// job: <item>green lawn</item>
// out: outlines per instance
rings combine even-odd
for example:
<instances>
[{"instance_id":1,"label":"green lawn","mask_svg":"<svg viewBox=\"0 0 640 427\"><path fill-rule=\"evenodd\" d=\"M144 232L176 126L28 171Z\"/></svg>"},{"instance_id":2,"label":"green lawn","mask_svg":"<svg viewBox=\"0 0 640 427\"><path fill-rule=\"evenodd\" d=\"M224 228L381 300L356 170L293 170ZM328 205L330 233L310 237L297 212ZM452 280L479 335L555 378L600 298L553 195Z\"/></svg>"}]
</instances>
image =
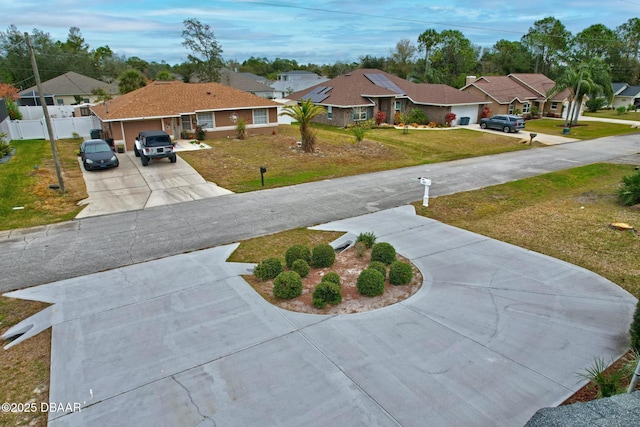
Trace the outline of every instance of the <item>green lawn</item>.
<instances>
[{"instance_id":1,"label":"green lawn","mask_svg":"<svg viewBox=\"0 0 640 427\"><path fill-rule=\"evenodd\" d=\"M637 260L640 249L640 237L631 232L612 230L608 225L615 222L625 222L640 230L640 215L637 209L620 205L616 198L616 191L623 176L635 173L633 166L614 164L596 164L539 176L469 192L465 192L431 199L427 209L418 202L414 204L419 213L446 223L557 258L583 267L607 278L636 296L640 298L640 265Z\"/></svg>"},{"instance_id":2,"label":"green lawn","mask_svg":"<svg viewBox=\"0 0 640 427\"><path fill-rule=\"evenodd\" d=\"M48 188L50 184L57 184L57 178L53 161L50 143L44 140L21 140L10 142L16 150L15 155L6 163L0 165L0 230L19 228L41 225L72 219L81 209L76 203L87 195L75 152L79 143L72 140L61 140L57 142L59 157L62 166L64 183L67 191L63 194L56 190Z\"/></svg>"},{"instance_id":3,"label":"green lawn","mask_svg":"<svg viewBox=\"0 0 640 427\"><path fill-rule=\"evenodd\" d=\"M563 131L565 121L560 119L543 118L541 119L527 120L525 132L534 132L552 135L556 135L585 140L609 136L639 133L640 129L635 129L628 125L604 122L584 121L579 121L578 126L570 127L570 134L564 134Z\"/></svg>"},{"instance_id":4,"label":"green lawn","mask_svg":"<svg viewBox=\"0 0 640 427\"><path fill-rule=\"evenodd\" d=\"M265 188L275 187L404 167L531 148L515 139L498 134L490 134L463 129L443 130L409 130L408 135L397 129L374 129L367 132L364 141L356 143L352 133L341 128L314 125L317 140L315 153L302 153L295 144L300 139L298 127L291 125L280 125L277 135L256 135L244 140L218 139L205 141L213 149L181 153L181 157L187 161L208 180L237 193L261 189L259 167L266 166Z\"/></svg>"},{"instance_id":5,"label":"green lawn","mask_svg":"<svg viewBox=\"0 0 640 427\"><path fill-rule=\"evenodd\" d=\"M600 110L594 113L592 112L584 112L583 115L590 117L608 118L621 120L640 121L640 110L636 111L626 112L622 114L618 114L617 110Z\"/></svg>"}]
</instances>

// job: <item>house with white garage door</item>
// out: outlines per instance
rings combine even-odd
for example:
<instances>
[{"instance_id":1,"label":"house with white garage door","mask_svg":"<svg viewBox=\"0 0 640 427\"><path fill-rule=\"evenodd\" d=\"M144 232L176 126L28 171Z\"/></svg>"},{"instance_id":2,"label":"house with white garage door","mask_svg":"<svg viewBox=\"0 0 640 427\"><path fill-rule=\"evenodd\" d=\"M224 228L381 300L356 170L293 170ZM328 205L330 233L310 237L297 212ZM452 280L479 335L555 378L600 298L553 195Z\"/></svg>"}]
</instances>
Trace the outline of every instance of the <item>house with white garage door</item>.
<instances>
[{"instance_id":1,"label":"house with white garage door","mask_svg":"<svg viewBox=\"0 0 640 427\"><path fill-rule=\"evenodd\" d=\"M429 121L441 124L445 123L447 114L453 113L457 116L454 124L460 123L460 118L468 118L467 123L477 123L483 108L491 102L474 94L466 93L445 84L434 84L414 83L377 69L358 69L351 72L291 94L287 98L296 101L310 99L314 104L325 106L327 113L314 117L315 122L342 127L358 123L360 121L377 118L378 112L383 112L387 124L396 124L397 113L401 114L417 108L425 113Z\"/></svg>"}]
</instances>

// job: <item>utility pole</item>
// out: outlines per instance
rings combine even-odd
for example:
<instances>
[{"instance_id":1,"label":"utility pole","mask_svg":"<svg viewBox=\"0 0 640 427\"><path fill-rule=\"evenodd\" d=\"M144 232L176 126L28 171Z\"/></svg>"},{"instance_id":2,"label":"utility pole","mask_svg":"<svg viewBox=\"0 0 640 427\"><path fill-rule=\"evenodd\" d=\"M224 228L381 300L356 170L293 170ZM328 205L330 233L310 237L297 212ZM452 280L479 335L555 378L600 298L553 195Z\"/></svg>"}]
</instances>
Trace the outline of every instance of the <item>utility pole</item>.
<instances>
[{"instance_id":1,"label":"utility pole","mask_svg":"<svg viewBox=\"0 0 640 427\"><path fill-rule=\"evenodd\" d=\"M40 100L42 106L49 137L54 162L59 186L61 192L64 193L65 191L60 164L58 157L53 130L47 107L45 98L41 84L39 73L34 52L31 43L29 34L25 32L25 37L29 52L33 71Z\"/></svg>"}]
</instances>

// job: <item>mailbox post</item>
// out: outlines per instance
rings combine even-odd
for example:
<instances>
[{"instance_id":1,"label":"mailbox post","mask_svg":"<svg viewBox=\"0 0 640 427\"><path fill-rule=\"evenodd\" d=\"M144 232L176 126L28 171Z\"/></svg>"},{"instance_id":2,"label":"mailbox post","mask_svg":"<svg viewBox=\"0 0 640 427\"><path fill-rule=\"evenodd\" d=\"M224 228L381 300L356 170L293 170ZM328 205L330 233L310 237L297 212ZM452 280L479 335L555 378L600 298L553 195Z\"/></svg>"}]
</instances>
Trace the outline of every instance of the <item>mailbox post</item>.
<instances>
[{"instance_id":1,"label":"mailbox post","mask_svg":"<svg viewBox=\"0 0 640 427\"><path fill-rule=\"evenodd\" d=\"M268 172L267 171L266 167L262 166L260 167L261 181L262 187L264 187L264 173Z\"/></svg>"},{"instance_id":2,"label":"mailbox post","mask_svg":"<svg viewBox=\"0 0 640 427\"><path fill-rule=\"evenodd\" d=\"M425 188L423 200L423 206L428 207L429 195L429 189L432 183L431 180L425 177L419 177L420 182Z\"/></svg>"}]
</instances>

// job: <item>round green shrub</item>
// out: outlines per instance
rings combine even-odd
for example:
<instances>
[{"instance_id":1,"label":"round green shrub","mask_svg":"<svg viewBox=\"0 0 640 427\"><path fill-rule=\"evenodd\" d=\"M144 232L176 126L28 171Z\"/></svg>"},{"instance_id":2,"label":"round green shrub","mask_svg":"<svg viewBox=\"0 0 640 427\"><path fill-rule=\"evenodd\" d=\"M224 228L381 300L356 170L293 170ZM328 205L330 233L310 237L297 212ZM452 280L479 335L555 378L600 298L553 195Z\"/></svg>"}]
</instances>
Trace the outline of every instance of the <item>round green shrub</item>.
<instances>
[{"instance_id":1,"label":"round green shrub","mask_svg":"<svg viewBox=\"0 0 640 427\"><path fill-rule=\"evenodd\" d=\"M280 258L268 258L260 262L254 269L254 274L258 279L263 280L267 280L275 278L279 274L284 270Z\"/></svg>"},{"instance_id":2,"label":"round green shrub","mask_svg":"<svg viewBox=\"0 0 640 427\"><path fill-rule=\"evenodd\" d=\"M371 261L378 261L388 265L396 260L396 252L394 247L390 244L386 242L381 242L373 245L371 255Z\"/></svg>"},{"instance_id":3,"label":"round green shrub","mask_svg":"<svg viewBox=\"0 0 640 427\"><path fill-rule=\"evenodd\" d=\"M335 251L331 245L327 244L319 244L313 248L311 258L311 265L317 268L323 268L332 266L335 260Z\"/></svg>"},{"instance_id":4,"label":"round green shrub","mask_svg":"<svg viewBox=\"0 0 640 427\"><path fill-rule=\"evenodd\" d=\"M339 285L335 283L327 281L323 281L317 285L312 295L312 304L317 308L324 308L328 304L336 305L342 301L342 294L341 289Z\"/></svg>"},{"instance_id":5,"label":"round green shrub","mask_svg":"<svg viewBox=\"0 0 640 427\"><path fill-rule=\"evenodd\" d=\"M356 240L356 242L362 242L365 244L366 248L372 248L376 240L376 235L372 232L361 232L358 236Z\"/></svg>"},{"instance_id":6,"label":"round green shrub","mask_svg":"<svg viewBox=\"0 0 640 427\"><path fill-rule=\"evenodd\" d=\"M387 265L379 261L372 261L369 266L368 268L372 268L382 273L386 280L387 270Z\"/></svg>"},{"instance_id":7,"label":"round green shrub","mask_svg":"<svg viewBox=\"0 0 640 427\"><path fill-rule=\"evenodd\" d=\"M372 268L369 268L362 271L358 277L356 285L359 292L364 295L373 297L384 293L384 276L378 271Z\"/></svg>"},{"instance_id":8,"label":"round green shrub","mask_svg":"<svg viewBox=\"0 0 640 427\"><path fill-rule=\"evenodd\" d=\"M274 281L273 294L276 297L286 299L290 299L301 295L302 289L302 280L299 274L294 271L284 271L277 276Z\"/></svg>"},{"instance_id":9,"label":"round green shrub","mask_svg":"<svg viewBox=\"0 0 640 427\"><path fill-rule=\"evenodd\" d=\"M323 276L322 281L326 281L329 282L334 283L340 286L341 284L340 280L340 276L335 272L328 272Z\"/></svg>"},{"instance_id":10,"label":"round green shrub","mask_svg":"<svg viewBox=\"0 0 640 427\"><path fill-rule=\"evenodd\" d=\"M399 261L394 261L391 265L389 269L389 282L394 285L404 285L410 283L413 277L413 273L411 265L407 263Z\"/></svg>"},{"instance_id":11,"label":"round green shrub","mask_svg":"<svg viewBox=\"0 0 640 427\"><path fill-rule=\"evenodd\" d=\"M303 259L309 264L311 260L311 253L309 247L301 244L297 244L290 247L286 250L285 255L285 263L288 268L291 268L294 261L298 259Z\"/></svg>"},{"instance_id":12,"label":"round green shrub","mask_svg":"<svg viewBox=\"0 0 640 427\"><path fill-rule=\"evenodd\" d=\"M310 268L309 264L303 259L296 259L292 264L291 269L296 272L302 277L306 277L309 274Z\"/></svg>"}]
</instances>

